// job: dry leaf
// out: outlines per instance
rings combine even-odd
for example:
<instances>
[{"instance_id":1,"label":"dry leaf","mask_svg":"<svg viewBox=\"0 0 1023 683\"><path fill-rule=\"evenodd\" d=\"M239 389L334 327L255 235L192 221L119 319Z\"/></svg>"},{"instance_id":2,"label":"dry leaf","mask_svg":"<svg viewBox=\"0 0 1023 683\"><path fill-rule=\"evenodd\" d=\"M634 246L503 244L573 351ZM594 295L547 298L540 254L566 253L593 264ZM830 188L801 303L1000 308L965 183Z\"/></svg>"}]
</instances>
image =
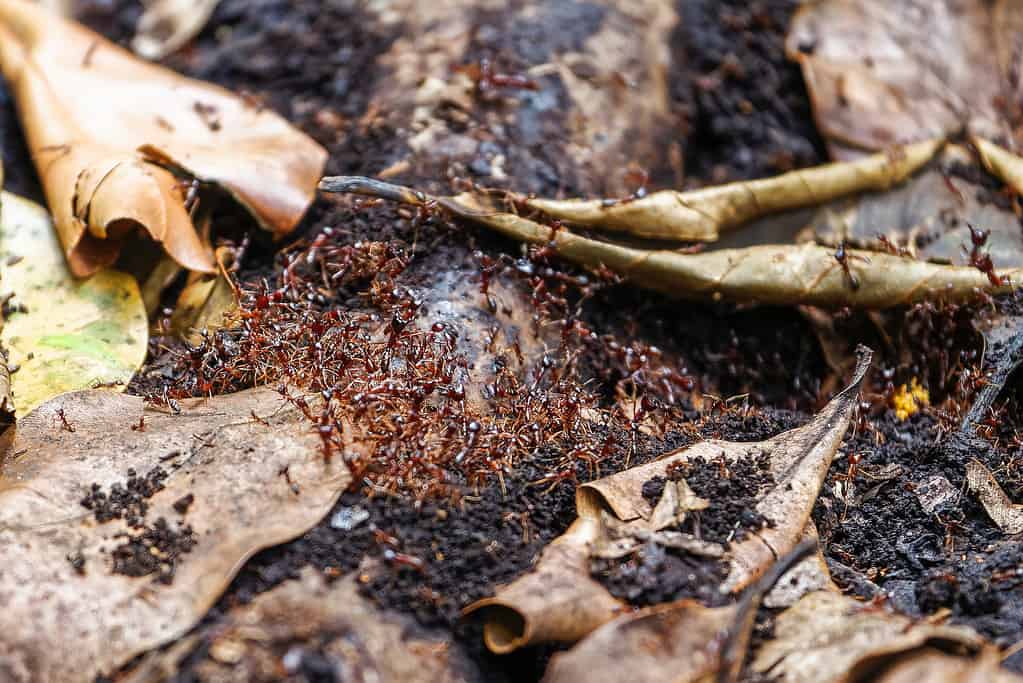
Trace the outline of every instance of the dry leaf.
<instances>
[{"instance_id":1,"label":"dry leaf","mask_svg":"<svg viewBox=\"0 0 1023 683\"><path fill-rule=\"evenodd\" d=\"M578 645L567 652L555 654L543 679L544 683L616 683L627 680L636 683L682 683L701 680L717 671L719 664L718 650L724 633L735 619L736 607L707 608L692 600L683 600L678 602L652 606L624 616L597 629Z\"/></svg>"},{"instance_id":2,"label":"dry leaf","mask_svg":"<svg viewBox=\"0 0 1023 683\"><path fill-rule=\"evenodd\" d=\"M197 275L183 290L178 297L177 304L171 317L171 331L193 343L198 343L204 330L211 332L222 327L231 325L237 319L238 301L234 285L230 278L229 272L234 262L234 251L225 247L216 250L215 256L218 266L217 275Z\"/></svg>"},{"instance_id":3,"label":"dry leaf","mask_svg":"<svg viewBox=\"0 0 1023 683\"><path fill-rule=\"evenodd\" d=\"M971 630L963 627L941 626L899 615L832 592L815 592L807 595L776 618L773 639L765 643L754 656L752 667L755 672L766 675L782 683L813 683L874 681L882 666L892 663L891 655L901 655L894 661L923 646L940 646L942 650L958 653L975 652L983 647L984 640Z\"/></svg>"},{"instance_id":4,"label":"dry leaf","mask_svg":"<svg viewBox=\"0 0 1023 683\"><path fill-rule=\"evenodd\" d=\"M525 199L525 204L569 223L626 232L640 237L684 241L715 241L720 233L743 224L755 218L780 211L819 204L849 194L871 190L883 190L901 182L930 160L941 145L941 140L931 140L849 163L836 163L794 171L773 178L733 183L684 192L665 190L638 199L622 201Z\"/></svg>"},{"instance_id":5,"label":"dry leaf","mask_svg":"<svg viewBox=\"0 0 1023 683\"><path fill-rule=\"evenodd\" d=\"M0 281L5 292L12 294L9 314L0 333L11 364L20 369L10 378L19 417L23 416L45 401L61 393L102 385L124 387L145 360L148 337L147 317L136 281L129 275L111 270L103 271L83 281L75 280L68 269L48 213L44 208L12 194L4 193L0 198Z\"/></svg>"},{"instance_id":6,"label":"dry leaf","mask_svg":"<svg viewBox=\"0 0 1023 683\"><path fill-rule=\"evenodd\" d=\"M997 270L1023 266L1023 236L1020 232L1019 219L1011 209L992 200L992 190L981 183L987 174L970 151L958 145L947 145L931 165L898 187L886 192L866 194L851 200L821 206L802 233L820 243L836 245L842 242L887 252L892 248L881 243L880 236L910 252L916 258L938 262L969 264L969 259L962 249L972 247L970 226L987 231L988 236L982 250L990 255ZM1012 157L1006 152L992 145L987 148L989 153ZM964 178L975 174L976 181ZM947 169L958 169L954 176Z\"/></svg>"},{"instance_id":7,"label":"dry leaf","mask_svg":"<svg viewBox=\"0 0 1023 683\"><path fill-rule=\"evenodd\" d=\"M556 230L510 213L499 212L473 193L437 198L415 191L362 177L325 177L320 186L324 191L363 194L420 206L438 206L458 217L486 226L522 242L551 246L562 258L591 268L607 267L638 284L673 297L696 299L726 298L733 301L783 305L806 304L828 307L886 308L936 297L953 300L972 297L978 289L994 293L1012 290L1010 282L996 287L977 268L942 265L884 253L846 250L850 274L846 273L836 259L834 249L813 245L766 245L693 254L667 250L647 250L592 240L564 229ZM1012 269L998 273L1018 280L1019 271Z\"/></svg>"},{"instance_id":8,"label":"dry leaf","mask_svg":"<svg viewBox=\"0 0 1023 683\"><path fill-rule=\"evenodd\" d=\"M213 272L214 264L209 250L195 232L186 205L192 177L224 188L277 238L293 230L314 198L315 184L325 162L326 150L273 113L259 108L218 87L185 78L166 69L142 61L94 33L70 21L60 19L23 0L0 0L0 68L13 90L24 130L73 274L83 278L114 262L129 234L141 227L181 265L194 271Z\"/></svg>"},{"instance_id":9,"label":"dry leaf","mask_svg":"<svg viewBox=\"0 0 1023 683\"><path fill-rule=\"evenodd\" d=\"M800 62L810 93L818 128L831 143L834 154L840 158L901 144L953 134L965 127L972 133L988 138L1015 139L1008 108L1020 98L1019 73L1021 57L1016 40L1023 27L1023 6L1011 0L909 0L820 0L804 4L792 20L786 46L789 57Z\"/></svg>"},{"instance_id":10,"label":"dry leaf","mask_svg":"<svg viewBox=\"0 0 1023 683\"><path fill-rule=\"evenodd\" d=\"M139 20L136 35L132 41L132 49L142 57L152 60L159 60L179 49L200 33L210 19L220 0L150 0L145 3L145 9Z\"/></svg>"},{"instance_id":11,"label":"dry leaf","mask_svg":"<svg viewBox=\"0 0 1023 683\"><path fill-rule=\"evenodd\" d=\"M656 476L665 477L670 466L698 457L731 461L757 454L767 455L776 482L759 495L756 511L774 523L733 544L723 558L730 570L720 589L724 592L740 591L761 575L779 557L791 551L803 538L819 489L858 402L859 390L872 355L863 349L852 383L829 403L809 424L758 443L738 443L714 440L698 443L650 463L580 486L575 497L579 518L565 534L548 545L534 571L497 590L495 596L467 606L465 614L480 613L484 619L484 638L489 649L503 654L528 644L550 640L569 642L579 639L615 617L621 607L602 586L590 578L589 559L616 538L605 538L609 532L618 539L625 535L622 524L648 534L664 522L665 513L649 503L642 494L643 484ZM681 493L674 500L688 499L682 507L697 509L702 505L699 498ZM697 554L714 557L708 547L696 547Z\"/></svg>"},{"instance_id":12,"label":"dry leaf","mask_svg":"<svg viewBox=\"0 0 1023 683\"><path fill-rule=\"evenodd\" d=\"M301 666L305 646L330 663L339 678L358 671L359 680L395 683L479 681L475 668L449 638L425 631L406 616L382 611L359 594L355 573L328 584L317 571L306 567L297 580L287 582L228 612L225 618L208 630L214 637L208 656L193 667L200 680L225 683L278 680L283 674L294 675Z\"/></svg>"},{"instance_id":13,"label":"dry leaf","mask_svg":"<svg viewBox=\"0 0 1023 683\"><path fill-rule=\"evenodd\" d=\"M508 585L498 588L494 597L477 601L463 610L466 615L479 612L485 617L484 640L490 650L499 654L506 654L527 645L545 642L576 642L599 625L609 621L626 609L624 605L610 595L604 587L590 577L590 547L596 540L600 531L599 523L592 519L579 519L563 534L546 547L533 570Z\"/></svg>"},{"instance_id":14,"label":"dry leaf","mask_svg":"<svg viewBox=\"0 0 1023 683\"><path fill-rule=\"evenodd\" d=\"M566 653L556 654L549 665L544 681L566 683L589 681L643 681L647 683L686 683L706 680L711 674L718 673L718 680L734 680L744 661L755 617L766 592L774 586L773 592L782 587L779 580L820 557L815 530L812 537L773 564L770 571L747 590L738 604L724 607L708 608L695 601L687 599L668 604L656 605L623 615L599 628Z\"/></svg>"},{"instance_id":15,"label":"dry leaf","mask_svg":"<svg viewBox=\"0 0 1023 683\"><path fill-rule=\"evenodd\" d=\"M901 656L881 674L871 679L877 683L958 683L1020 683L1023 678L1001 667L999 654L996 648L985 648L976 658L968 658L951 656L933 648L923 648Z\"/></svg>"},{"instance_id":16,"label":"dry leaf","mask_svg":"<svg viewBox=\"0 0 1023 683\"><path fill-rule=\"evenodd\" d=\"M325 464L318 439L298 411L286 406L275 392L259 389L207 400L183 402L180 415L143 406L142 398L103 391L87 391L61 395L18 422L14 442L0 456L0 605L0 680L15 682L39 681L86 682L112 672L139 653L180 637L206 613L247 558L258 550L292 539L322 519L350 480L341 457ZM167 533L178 530L179 519L193 528L195 549L179 557L169 586L149 576L132 576L113 572L115 557L148 559L144 540L129 541L117 534L140 535L124 518L101 523L80 503L94 481L106 489L135 471L139 477L151 477L156 466L167 472L163 488L150 497L144 519L148 532L156 532L159 518L169 519ZM184 517L178 510L187 495L193 497ZM121 571L133 572L130 561Z\"/></svg>"},{"instance_id":17,"label":"dry leaf","mask_svg":"<svg viewBox=\"0 0 1023 683\"><path fill-rule=\"evenodd\" d=\"M991 473L980 461L973 459L966 465L966 478L969 489L976 494L992 521L1007 534L1016 534L1023 533L1023 505L1013 504L1007 495Z\"/></svg>"},{"instance_id":18,"label":"dry leaf","mask_svg":"<svg viewBox=\"0 0 1023 683\"><path fill-rule=\"evenodd\" d=\"M1001 179L1017 193L1023 193L1023 158L989 141L974 135L971 140L980 157L981 161L990 172Z\"/></svg>"}]
</instances>

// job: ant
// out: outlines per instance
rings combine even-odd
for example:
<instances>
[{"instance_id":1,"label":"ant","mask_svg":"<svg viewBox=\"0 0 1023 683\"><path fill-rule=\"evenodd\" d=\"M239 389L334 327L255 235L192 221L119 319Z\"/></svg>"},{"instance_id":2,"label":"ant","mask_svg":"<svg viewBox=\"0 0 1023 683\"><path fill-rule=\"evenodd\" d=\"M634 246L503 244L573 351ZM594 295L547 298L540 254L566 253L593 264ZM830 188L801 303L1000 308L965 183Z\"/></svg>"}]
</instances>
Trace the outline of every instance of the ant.
<instances>
[{"instance_id":1,"label":"ant","mask_svg":"<svg viewBox=\"0 0 1023 683\"><path fill-rule=\"evenodd\" d=\"M881 245L889 254L903 257L912 256L911 252L907 248L899 246L886 236L878 232L877 239Z\"/></svg>"},{"instance_id":2,"label":"ant","mask_svg":"<svg viewBox=\"0 0 1023 683\"><path fill-rule=\"evenodd\" d=\"M987 276L992 287L1000 287L1011 283L1010 276L999 276L995 273L993 263L989 252L980 252L987 242L990 231L977 229L971 224L967 223L970 233L972 246L972 250L967 251L965 245L961 245L964 255L968 255L971 265Z\"/></svg>"},{"instance_id":3,"label":"ant","mask_svg":"<svg viewBox=\"0 0 1023 683\"><path fill-rule=\"evenodd\" d=\"M496 72L490 60L485 58L476 63L454 69L464 73L475 82L477 94L488 99L497 89L502 88L536 91L540 89L539 84L534 80L524 75L518 74L509 74Z\"/></svg>"},{"instance_id":4,"label":"ant","mask_svg":"<svg viewBox=\"0 0 1023 683\"><path fill-rule=\"evenodd\" d=\"M132 431L144 432L146 428L145 424L145 420L144 416L140 416L138 424L131 425Z\"/></svg>"},{"instance_id":5,"label":"ant","mask_svg":"<svg viewBox=\"0 0 1023 683\"><path fill-rule=\"evenodd\" d=\"M68 421L65 411L62 407L56 411L57 418L58 417L62 424L62 429L63 429L69 432L74 433L76 430L73 424Z\"/></svg>"},{"instance_id":6,"label":"ant","mask_svg":"<svg viewBox=\"0 0 1023 683\"><path fill-rule=\"evenodd\" d=\"M860 286L860 280L851 270L849 261L854 259L869 264L870 260L865 256L848 253L846 244L843 240L839 245L834 254L835 259L842 268L853 290L858 290Z\"/></svg>"}]
</instances>

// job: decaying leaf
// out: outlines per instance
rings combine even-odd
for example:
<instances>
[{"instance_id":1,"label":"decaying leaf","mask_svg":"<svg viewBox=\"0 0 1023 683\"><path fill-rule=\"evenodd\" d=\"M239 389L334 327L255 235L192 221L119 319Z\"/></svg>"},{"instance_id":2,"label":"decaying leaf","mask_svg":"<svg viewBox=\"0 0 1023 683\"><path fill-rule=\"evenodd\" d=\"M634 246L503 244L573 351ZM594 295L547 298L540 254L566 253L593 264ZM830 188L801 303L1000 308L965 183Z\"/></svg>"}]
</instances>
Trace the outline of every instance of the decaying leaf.
<instances>
[{"instance_id":1,"label":"decaying leaf","mask_svg":"<svg viewBox=\"0 0 1023 683\"><path fill-rule=\"evenodd\" d=\"M450 639L425 631L406 616L382 611L359 594L355 573L327 585L322 575L307 567L297 581L287 582L229 612L224 620L211 628L214 637L207 656L193 667L200 680L225 683L278 680L283 675L289 676L304 668L302 658L315 653L321 663L325 660L339 678L358 671L359 680L400 683L429 682L451 682L481 680L475 668Z\"/></svg>"},{"instance_id":2,"label":"decaying leaf","mask_svg":"<svg viewBox=\"0 0 1023 683\"><path fill-rule=\"evenodd\" d=\"M83 278L114 262L129 234L141 228L185 268L209 273L215 269L211 252L195 232L186 204L194 205L193 179L221 186L277 238L293 230L314 197L315 185L325 162L326 150L273 113L259 108L218 87L185 78L166 69L142 61L82 26L52 15L25 0L1 0L0 5L0 68L13 90L18 110L73 275Z\"/></svg>"},{"instance_id":3,"label":"decaying leaf","mask_svg":"<svg viewBox=\"0 0 1023 683\"><path fill-rule=\"evenodd\" d=\"M1016 41L1023 26L1023 7L1012 0L908 0L896 3L885 0L820 0L806 3L792 20L786 46L789 57L800 62L810 93L818 128L832 144L833 153L840 158L919 140L946 136L966 127L969 132L991 139L1014 140L1016 133L1010 112L1020 93L1021 54Z\"/></svg>"},{"instance_id":4,"label":"decaying leaf","mask_svg":"<svg viewBox=\"0 0 1023 683\"><path fill-rule=\"evenodd\" d=\"M901 656L873 680L879 683L918 683L922 681L938 683L1020 683L1023 678L1001 667L999 654L996 648L984 648L975 658L955 657L934 648L924 648Z\"/></svg>"},{"instance_id":5,"label":"decaying leaf","mask_svg":"<svg viewBox=\"0 0 1023 683\"><path fill-rule=\"evenodd\" d=\"M831 401L809 424L755 444L709 440L669 454L663 458L578 487L576 501L579 518L567 532L550 544L532 572L497 590L495 597L472 604L464 611L483 614L485 641L494 652L507 652L531 643L552 640L570 642L590 633L614 617L621 608L606 590L589 577L589 558L625 535L624 524L646 534L666 525L663 505L652 506L643 495L643 485L655 477L666 477L670 468L695 458L720 459L724 464L757 454L768 457L775 484L760 493L755 510L769 521L769 525L732 544L721 560L727 563L728 573L719 590L728 593L742 590L802 540L823 479L846 430L858 400L860 386L870 362L870 351L862 350L852 383ZM675 496L676 515L679 507L698 508L703 504L694 496L680 506L685 494ZM711 543L685 548L713 558Z\"/></svg>"},{"instance_id":6,"label":"decaying leaf","mask_svg":"<svg viewBox=\"0 0 1023 683\"><path fill-rule=\"evenodd\" d=\"M595 520L580 518L563 534L546 547L533 570L510 584L498 588L494 597L478 601L465 609L465 615L482 611L485 616L484 639L488 649L499 654L508 653L527 645L544 642L575 642L600 625L609 621L627 608L609 594L606 589L590 577L590 547L600 535L600 526Z\"/></svg>"},{"instance_id":7,"label":"decaying leaf","mask_svg":"<svg viewBox=\"0 0 1023 683\"><path fill-rule=\"evenodd\" d=\"M752 667L754 671L784 683L812 683L874 681L890 667L909 654L936 647L947 653L961 655L980 651L984 646L984 640L972 630L962 627L938 625L893 613L832 592L817 592L809 594L776 618L774 638L763 644L754 657ZM952 677L926 680L961 680Z\"/></svg>"},{"instance_id":8,"label":"decaying leaf","mask_svg":"<svg viewBox=\"0 0 1023 683\"><path fill-rule=\"evenodd\" d=\"M215 255L219 271L214 275L196 274L178 297L177 304L171 317L171 327L172 331L194 343L198 341L203 330L213 331L231 323L236 317L238 303L234 285L230 279L229 270L233 261L233 252L226 248L219 248Z\"/></svg>"},{"instance_id":9,"label":"decaying leaf","mask_svg":"<svg viewBox=\"0 0 1023 683\"><path fill-rule=\"evenodd\" d=\"M627 201L527 199L523 203L569 223L626 232L640 237L684 241L715 241L721 232L739 226L755 218L784 210L819 204L845 195L871 190L883 190L901 182L932 158L941 145L941 140L930 140L849 163L836 163L794 171L771 178L733 183L685 192L665 190Z\"/></svg>"},{"instance_id":10,"label":"decaying leaf","mask_svg":"<svg viewBox=\"0 0 1023 683\"><path fill-rule=\"evenodd\" d=\"M898 187L882 193L869 193L849 200L829 203L820 207L797 238L809 238L822 244L837 245L842 242L879 251L904 249L917 258L943 263L969 263L968 251L972 246L971 226L988 234L981 249L991 258L998 271L1023 266L1023 237L1020 233L1019 219L1009 206L992 200L992 190L981 182L987 174L982 164L992 170L992 164L962 146L948 144L937 156L932 164ZM988 154L1019 159L992 144Z\"/></svg>"},{"instance_id":11,"label":"decaying leaf","mask_svg":"<svg viewBox=\"0 0 1023 683\"><path fill-rule=\"evenodd\" d=\"M159 60L180 48L201 32L209 20L220 0L149 0L145 5L145 9L139 20L136 35L132 41L133 50L146 59Z\"/></svg>"},{"instance_id":12,"label":"decaying leaf","mask_svg":"<svg viewBox=\"0 0 1023 683\"><path fill-rule=\"evenodd\" d=\"M653 606L623 616L598 628L570 651L554 655L544 678L545 683L611 683L626 680L638 683L685 683L703 680L717 671L722 636L736 616L736 607L707 608L692 600Z\"/></svg>"},{"instance_id":13,"label":"decaying leaf","mask_svg":"<svg viewBox=\"0 0 1023 683\"><path fill-rule=\"evenodd\" d=\"M12 194L4 193L0 198L0 281L4 291L12 296L8 305L9 313L0 334L11 364L18 367L11 380L18 415L23 416L45 401L61 393L98 386L125 386L146 358L148 323L137 283L131 276L109 269L82 281L75 280L69 271L48 213L44 208Z\"/></svg>"},{"instance_id":14,"label":"decaying leaf","mask_svg":"<svg viewBox=\"0 0 1023 683\"><path fill-rule=\"evenodd\" d=\"M1000 178L1018 193L1023 193L1023 158L993 143L978 136L973 136L972 142L984 166L993 174Z\"/></svg>"},{"instance_id":15,"label":"decaying leaf","mask_svg":"<svg viewBox=\"0 0 1023 683\"><path fill-rule=\"evenodd\" d=\"M765 245L692 254L660 249L647 250L613 244L578 235L565 229L557 230L513 214L496 210L485 198L472 194L436 198L416 191L361 177L324 178L320 186L324 191L363 194L420 206L439 206L454 216L478 223L515 239L534 244L550 245L564 259L589 267L607 267L642 286L679 298L725 299L742 302L784 305L801 303L829 307L851 306L878 309L916 302L933 296L953 300L973 296L978 289L993 292L1010 291L1020 272L1014 268L998 274L1011 279L996 287L976 268L931 263L886 253L846 250L847 274L835 256L835 249L810 244L796 245Z\"/></svg>"},{"instance_id":16,"label":"decaying leaf","mask_svg":"<svg viewBox=\"0 0 1023 683\"><path fill-rule=\"evenodd\" d=\"M0 605L0 680L90 682L100 673L110 673L137 654L181 636L206 613L247 558L260 549L289 540L321 520L350 480L341 457L325 464L318 440L305 419L270 390L252 390L212 399L183 402L179 413L143 406L143 399L100 390L65 394L42 405L18 423L13 443L0 456Z\"/></svg>"},{"instance_id":17,"label":"decaying leaf","mask_svg":"<svg viewBox=\"0 0 1023 683\"><path fill-rule=\"evenodd\" d=\"M1013 504L1007 495L991 473L980 461L973 459L966 465L966 477L968 487L980 500L991 519L1007 534L1016 534L1023 533L1023 504Z\"/></svg>"}]
</instances>

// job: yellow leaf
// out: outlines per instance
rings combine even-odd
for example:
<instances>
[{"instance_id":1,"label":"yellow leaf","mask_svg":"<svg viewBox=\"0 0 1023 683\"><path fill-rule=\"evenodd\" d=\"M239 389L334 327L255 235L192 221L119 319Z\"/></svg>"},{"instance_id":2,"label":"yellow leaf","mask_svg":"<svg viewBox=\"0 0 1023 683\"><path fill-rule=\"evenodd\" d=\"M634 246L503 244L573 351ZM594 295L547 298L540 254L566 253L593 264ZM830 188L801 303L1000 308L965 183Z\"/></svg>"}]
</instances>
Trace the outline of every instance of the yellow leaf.
<instances>
[{"instance_id":1,"label":"yellow leaf","mask_svg":"<svg viewBox=\"0 0 1023 683\"><path fill-rule=\"evenodd\" d=\"M10 365L20 367L11 380L18 416L22 416L51 397L69 391L98 386L124 386L145 359L148 336L147 318L137 283L130 275L110 270L101 271L89 279L77 281L71 276L49 215L43 207L6 192L0 199L0 282L5 293L13 293L12 311L5 321L0 337L8 351Z\"/></svg>"}]
</instances>

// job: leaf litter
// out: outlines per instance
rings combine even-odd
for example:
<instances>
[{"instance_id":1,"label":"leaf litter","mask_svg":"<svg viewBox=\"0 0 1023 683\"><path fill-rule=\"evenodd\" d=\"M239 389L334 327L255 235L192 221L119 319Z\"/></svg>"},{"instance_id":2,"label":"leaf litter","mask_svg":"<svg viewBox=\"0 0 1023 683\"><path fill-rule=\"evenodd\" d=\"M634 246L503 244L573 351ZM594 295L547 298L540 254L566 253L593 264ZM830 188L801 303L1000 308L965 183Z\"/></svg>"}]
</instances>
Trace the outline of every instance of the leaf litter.
<instances>
[{"instance_id":1,"label":"leaf litter","mask_svg":"<svg viewBox=\"0 0 1023 683\"><path fill-rule=\"evenodd\" d=\"M203 243L193 226L190 211L195 208L195 191L205 183L221 186L277 238L292 231L312 201L316 181L327 157L323 148L274 113L258 108L229 92L142 61L84 27L46 12L25 0L7 0L0 5L0 69L14 89L20 117L73 275L83 278L113 264L130 234L140 227L183 267L207 273L215 269L209 246Z\"/></svg>"},{"instance_id":2,"label":"leaf litter","mask_svg":"<svg viewBox=\"0 0 1023 683\"><path fill-rule=\"evenodd\" d=\"M113 270L105 270L84 281L75 279L69 271L51 221L44 208L10 193L4 193L0 198L0 280L8 298L0 337L7 352L8 367L18 369L11 377L11 389L18 416L26 415L43 402L61 393L100 386L123 390L145 359L148 337L148 325L138 285L130 275Z\"/></svg>"},{"instance_id":3,"label":"leaf litter","mask_svg":"<svg viewBox=\"0 0 1023 683\"><path fill-rule=\"evenodd\" d=\"M299 412L283 403L276 391L253 390L178 406L181 413L144 406L141 398L100 391L73 392L49 401L18 422L16 435L2 456L0 547L0 593L6 606L0 670L7 681L47 680L87 681L112 672L138 654L180 637L203 617L247 558L262 548L289 540L319 521L351 480L341 462L325 463L319 453L318 441ZM282 468L300 491L296 494L281 475ZM44 593L51 597L43 603L35 598Z\"/></svg>"},{"instance_id":4,"label":"leaf litter","mask_svg":"<svg viewBox=\"0 0 1023 683\"><path fill-rule=\"evenodd\" d=\"M416 577L420 574L414 567L402 565L399 561L399 557L408 553L404 551L411 551L413 557L416 552L420 557L431 557L431 552L426 550L423 546L419 545L420 548L424 548L424 550L413 550L417 544L402 539L396 546L392 546L390 541L386 541L383 546L385 549L382 553L383 558L394 567L392 571L396 571L399 575L405 574L404 586L415 585L417 582L426 581L420 577L417 579L412 579L408 577ZM676 481L674 488L670 488L664 487L669 491L667 500L664 496L664 488L661 489L661 499L652 496L650 504L655 508L657 507L656 503L663 499L670 501L670 497L674 495L676 499L684 499L688 495L681 491ZM388 568L384 567L383 575L380 570L373 570L372 575L376 578L370 579L370 583L373 584L382 580L389 581L398 581L394 578L388 578ZM242 299L242 312L251 311L258 301L260 293L255 292L252 299ZM680 512L679 505L672 503L668 506L667 502L663 509L675 508L673 514L665 514L664 519L674 519L676 522ZM197 367L193 366L190 371L193 375L197 372L209 373L215 367L212 365L208 366L204 364ZM850 470L849 474L850 480L856 480L857 474L851 469L855 462L851 456L846 455L845 458L850 464ZM569 488L560 485L556 479L552 486L548 480L539 486L546 487L554 486L556 490ZM922 662L924 657L932 657L936 653L927 651L919 653ZM195 391L197 388L202 394L207 392L201 389L202 384L193 385L189 391ZM644 535L648 533L653 534L663 531L663 529L652 532L648 529L643 531ZM626 420L635 420L635 413L633 410L633 414L626 416ZM653 420L654 430L653 434L657 434L657 420ZM215 372L213 375L207 374L208 379L203 381L209 381L217 376ZM312 663L318 662L315 656L310 656L308 660ZM698 512L695 510L686 508L685 513L688 514ZM365 522L353 531L357 532L361 529L364 529ZM690 500L695 508L703 504ZM219 350L217 354L224 354L227 349L226 347ZM165 404L172 405L170 401L176 401L176 399L165 400ZM501 481L501 489L503 490L505 486L504 481ZM544 247L540 246L534 251L539 252ZM650 423L649 418L642 420L644 423ZM232 353L227 352L225 357L230 358ZM955 481L953 477L949 473L949 480ZM845 462L840 462L844 470ZM368 521L369 525L373 525L374 521ZM265 295L269 294L269 288L267 288ZM294 661L295 657L291 657L289 661ZM546 488L541 488L541 492L547 490ZM209 341L204 341L204 344L209 344ZM852 500L852 498L846 498L846 500ZM372 509L378 509L374 505ZM990 657L986 660L990 663ZM213 335L215 332L210 337L211 342ZM704 407L708 404L703 403ZM349 504L353 503L350 499ZM744 427L745 430L750 427ZM376 517L370 517L371 520ZM639 405L637 401L635 405ZM549 495L553 495L552 491ZM207 351L210 351L208 346ZM74 426L74 421L71 425ZM704 465L709 464L705 462Z\"/></svg>"}]
</instances>

